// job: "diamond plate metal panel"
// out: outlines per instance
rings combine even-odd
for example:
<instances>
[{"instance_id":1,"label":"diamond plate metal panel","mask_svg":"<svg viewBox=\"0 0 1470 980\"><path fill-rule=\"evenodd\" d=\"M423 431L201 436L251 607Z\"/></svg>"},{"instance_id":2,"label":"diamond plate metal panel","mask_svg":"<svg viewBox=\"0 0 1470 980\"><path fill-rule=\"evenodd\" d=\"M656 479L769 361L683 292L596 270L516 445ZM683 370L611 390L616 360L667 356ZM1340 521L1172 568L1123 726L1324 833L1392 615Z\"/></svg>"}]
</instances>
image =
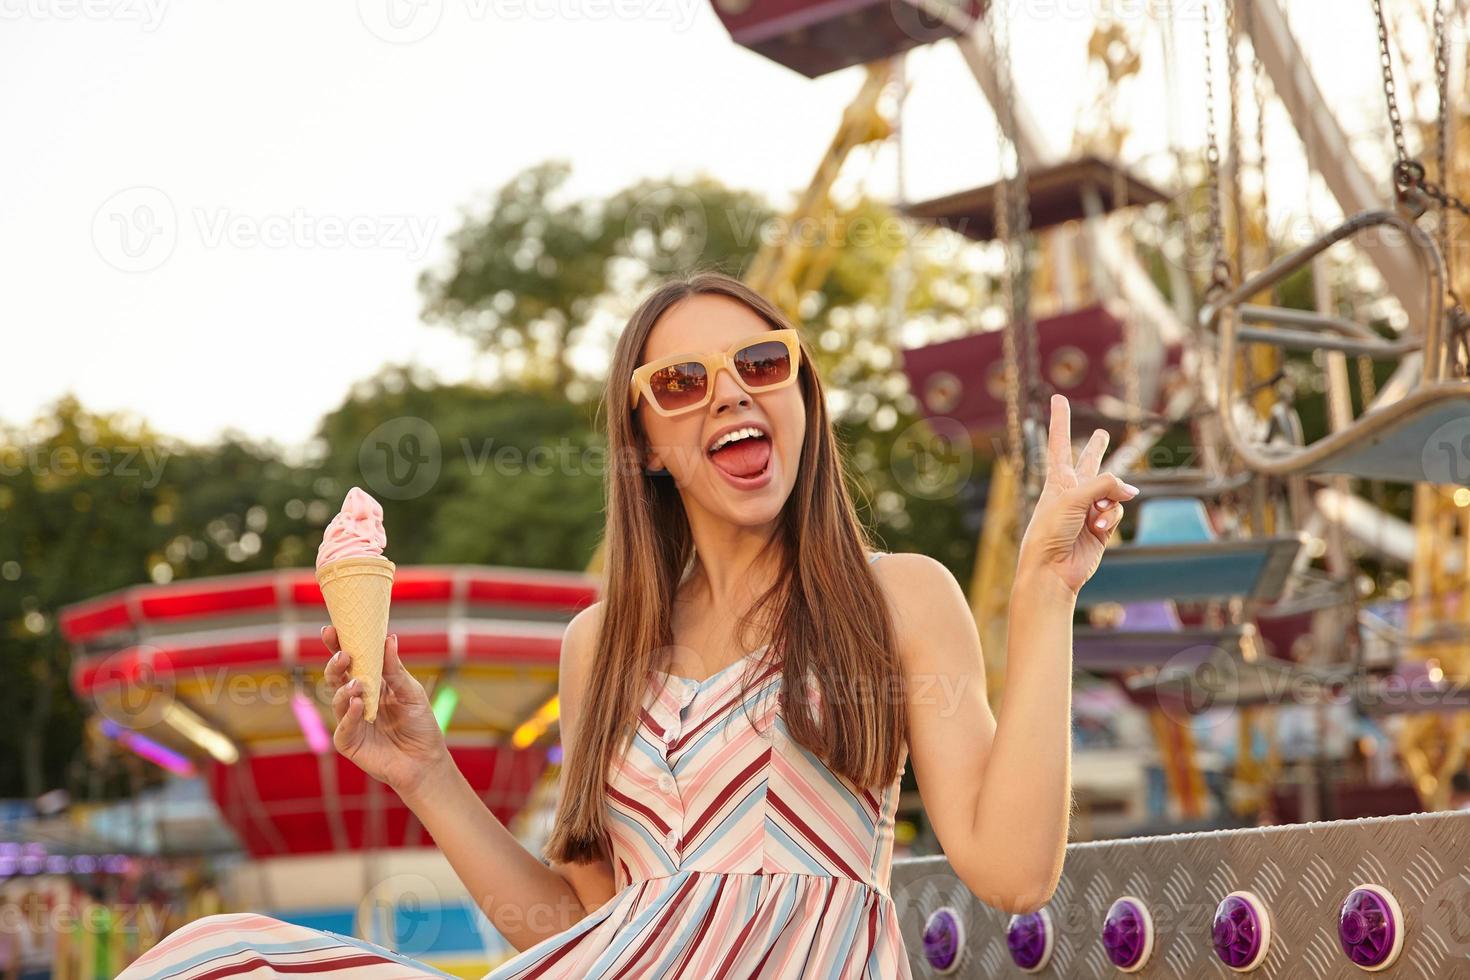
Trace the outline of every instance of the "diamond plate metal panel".
<instances>
[{"instance_id":1,"label":"diamond plate metal panel","mask_svg":"<svg viewBox=\"0 0 1470 980\"><path fill-rule=\"evenodd\" d=\"M1337 920L1340 903L1355 886L1373 882L1391 890L1407 919L1404 948L1396 964L1374 976L1418 980L1470 980L1470 812L1448 812L1069 845L1062 879L1048 907L1057 935L1051 962L1040 974L1026 974L1013 964L1004 940L1008 915L979 903L939 856L894 862L892 888L915 978L937 976L923 958L922 928L930 912L944 904L956 909L965 925L966 947L956 978L996 980L1037 976L1087 980L1124 977L1108 962L1101 940L1101 923L1112 900L1129 893L1147 903L1157 931L1153 956L1136 977L1184 980L1246 976L1263 980L1349 980L1370 975L1348 962L1338 942ZM1272 935L1266 961L1251 974L1235 974L1216 959L1209 939L1215 907L1229 891L1251 890L1268 905Z\"/></svg>"}]
</instances>

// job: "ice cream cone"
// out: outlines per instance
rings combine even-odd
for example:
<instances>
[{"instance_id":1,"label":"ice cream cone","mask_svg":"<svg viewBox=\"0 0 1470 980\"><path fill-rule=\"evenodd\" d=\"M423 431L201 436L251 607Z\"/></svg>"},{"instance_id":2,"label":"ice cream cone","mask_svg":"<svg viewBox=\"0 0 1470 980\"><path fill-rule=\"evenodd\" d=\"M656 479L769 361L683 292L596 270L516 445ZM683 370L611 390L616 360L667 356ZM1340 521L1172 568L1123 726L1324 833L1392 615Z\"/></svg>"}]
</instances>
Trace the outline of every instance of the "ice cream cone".
<instances>
[{"instance_id":1,"label":"ice cream cone","mask_svg":"<svg viewBox=\"0 0 1470 980\"><path fill-rule=\"evenodd\" d=\"M382 557L349 557L330 562L317 569L317 577L342 649L350 655L349 676L362 681L365 721L375 722L381 692L384 648L389 617L391 590L395 568L394 562Z\"/></svg>"}]
</instances>

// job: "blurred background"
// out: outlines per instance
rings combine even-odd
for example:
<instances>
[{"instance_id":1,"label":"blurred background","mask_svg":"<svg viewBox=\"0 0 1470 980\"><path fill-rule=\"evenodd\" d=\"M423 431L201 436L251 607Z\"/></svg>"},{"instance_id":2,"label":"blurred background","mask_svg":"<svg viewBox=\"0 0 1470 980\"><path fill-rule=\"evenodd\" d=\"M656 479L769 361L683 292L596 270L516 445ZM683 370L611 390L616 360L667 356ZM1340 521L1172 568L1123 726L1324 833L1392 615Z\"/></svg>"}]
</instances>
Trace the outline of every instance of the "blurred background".
<instances>
[{"instance_id":1,"label":"blurred background","mask_svg":"<svg viewBox=\"0 0 1470 980\"><path fill-rule=\"evenodd\" d=\"M0 156L5 384L0 389L0 839L0 977L109 977L179 924L214 911L247 909L374 940L468 977L510 953L401 802L332 752L318 628L327 620L310 566L323 528L353 485L384 503L404 660L430 691L456 757L492 809L534 849L547 831L559 769L554 678L562 626L596 596L606 446L598 410L613 341L638 300L665 276L711 267L744 277L795 315L827 385L861 515L884 550L931 554L970 590L995 705L1003 711L1004 615L1017 536L1039 476L1033 453L1048 393L1069 394L1080 434L1104 425L1144 500L1081 606L1074 682L1076 840L1439 809L1465 801L1464 626L1470 456L1459 319L1447 318L1441 356L1423 341L1434 291L1389 233L1331 248L1249 294L1253 303L1361 323L1358 348L1271 350L1223 361L1218 323L1200 324L1200 307L1361 208L1393 202L1395 153L1372 8L1323 0L1010 4L846 2L836 14L797 0L370 0L334 5L177 5L165 0L18 0L0 9L0 123L12 151ZM1385 23L1407 153L1453 194L1459 175L1435 167L1441 135L1459 162L1467 21L1456 3L1387 0ZM1381 411L1390 423L1373 458L1298 459L1292 452ZM938 850L911 785L897 830L900 856ZM1448 205L1424 219L1454 273L1462 210ZM1426 379L1441 382L1418 415L1393 409Z\"/></svg>"}]
</instances>

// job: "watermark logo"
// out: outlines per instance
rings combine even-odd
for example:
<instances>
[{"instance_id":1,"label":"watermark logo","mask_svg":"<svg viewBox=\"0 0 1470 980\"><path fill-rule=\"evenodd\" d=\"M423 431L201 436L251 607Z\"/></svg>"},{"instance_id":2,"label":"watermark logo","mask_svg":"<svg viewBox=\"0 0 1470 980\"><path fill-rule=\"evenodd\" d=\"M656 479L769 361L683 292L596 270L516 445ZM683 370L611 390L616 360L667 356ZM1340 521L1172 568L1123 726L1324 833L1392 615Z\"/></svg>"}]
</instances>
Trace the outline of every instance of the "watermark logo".
<instances>
[{"instance_id":1,"label":"watermark logo","mask_svg":"<svg viewBox=\"0 0 1470 980\"><path fill-rule=\"evenodd\" d=\"M890 13L894 22L903 34L921 44L931 43L953 37L972 28L977 19L969 0L889 0Z\"/></svg>"},{"instance_id":2,"label":"watermark logo","mask_svg":"<svg viewBox=\"0 0 1470 980\"><path fill-rule=\"evenodd\" d=\"M93 702L98 714L124 728L145 733L162 722L169 708L177 700L175 678L171 671L159 672L153 665L156 649L147 645L117 652L106 657L97 667L93 679Z\"/></svg>"},{"instance_id":3,"label":"watermark logo","mask_svg":"<svg viewBox=\"0 0 1470 980\"><path fill-rule=\"evenodd\" d=\"M384 422L369 433L359 448L359 468L366 483L376 495L389 499L402 500L419 497L434 487L442 470L442 444L435 427L425 419L413 416L400 416Z\"/></svg>"},{"instance_id":4,"label":"watermark logo","mask_svg":"<svg viewBox=\"0 0 1470 980\"><path fill-rule=\"evenodd\" d=\"M702 201L694 192L680 188L660 188L641 197L629 211L625 224L625 238L632 252L655 272L668 273L688 268L700 259L708 241L708 220Z\"/></svg>"},{"instance_id":5,"label":"watermark logo","mask_svg":"<svg viewBox=\"0 0 1470 980\"><path fill-rule=\"evenodd\" d=\"M1224 716L1237 704L1240 674L1235 655L1225 648L1206 644L1188 648L1173 655L1158 671L1154 679L1160 709L1166 717L1183 726L1190 726L1194 717L1218 709L1225 709Z\"/></svg>"},{"instance_id":6,"label":"watermark logo","mask_svg":"<svg viewBox=\"0 0 1470 980\"><path fill-rule=\"evenodd\" d=\"M444 11L444 0L358 0L358 16L370 33L384 41L395 44L410 44L422 40L435 31L442 19Z\"/></svg>"},{"instance_id":7,"label":"watermark logo","mask_svg":"<svg viewBox=\"0 0 1470 980\"><path fill-rule=\"evenodd\" d=\"M903 430L893 444L890 455L890 468L897 483L911 496L924 499L940 499L952 497L968 482L974 467L974 449L968 429L956 419L939 417L917 421Z\"/></svg>"},{"instance_id":8,"label":"watermark logo","mask_svg":"<svg viewBox=\"0 0 1470 980\"><path fill-rule=\"evenodd\" d=\"M1465 486L1470 484L1470 416L1450 420L1439 426L1430 436L1423 447L1421 456L1422 470L1427 481L1435 483Z\"/></svg>"},{"instance_id":9,"label":"watermark logo","mask_svg":"<svg viewBox=\"0 0 1470 980\"><path fill-rule=\"evenodd\" d=\"M94 246L104 261L121 271L133 273L150 271L159 267L173 254L179 238L179 223L173 203L167 194L155 187L139 185L122 190L110 197L97 209L92 221L92 237Z\"/></svg>"},{"instance_id":10,"label":"watermark logo","mask_svg":"<svg viewBox=\"0 0 1470 980\"><path fill-rule=\"evenodd\" d=\"M384 879L376 884L358 904L354 925L359 936L408 956L421 956L432 950L445 925L445 899L431 880L419 874L397 874Z\"/></svg>"}]
</instances>

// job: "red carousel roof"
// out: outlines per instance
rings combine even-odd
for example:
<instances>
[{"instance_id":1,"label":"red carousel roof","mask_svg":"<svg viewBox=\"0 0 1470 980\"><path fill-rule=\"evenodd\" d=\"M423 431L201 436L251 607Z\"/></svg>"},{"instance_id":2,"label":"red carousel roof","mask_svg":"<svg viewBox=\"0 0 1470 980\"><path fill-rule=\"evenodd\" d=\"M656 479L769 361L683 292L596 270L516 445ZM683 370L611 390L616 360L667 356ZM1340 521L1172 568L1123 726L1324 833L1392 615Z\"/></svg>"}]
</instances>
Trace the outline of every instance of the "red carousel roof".
<instances>
[{"instance_id":1,"label":"red carousel roof","mask_svg":"<svg viewBox=\"0 0 1470 980\"><path fill-rule=\"evenodd\" d=\"M136 585L62 608L59 621L64 637L73 644L93 644L122 633L157 628L175 628L195 622L216 623L219 617L245 615L282 615L297 609L324 616L324 602L312 568L274 571L197 579L164 585ZM395 611L459 603L472 607L499 607L523 616L569 616L596 600L596 582L586 574L480 566L397 566L392 592Z\"/></svg>"}]
</instances>

